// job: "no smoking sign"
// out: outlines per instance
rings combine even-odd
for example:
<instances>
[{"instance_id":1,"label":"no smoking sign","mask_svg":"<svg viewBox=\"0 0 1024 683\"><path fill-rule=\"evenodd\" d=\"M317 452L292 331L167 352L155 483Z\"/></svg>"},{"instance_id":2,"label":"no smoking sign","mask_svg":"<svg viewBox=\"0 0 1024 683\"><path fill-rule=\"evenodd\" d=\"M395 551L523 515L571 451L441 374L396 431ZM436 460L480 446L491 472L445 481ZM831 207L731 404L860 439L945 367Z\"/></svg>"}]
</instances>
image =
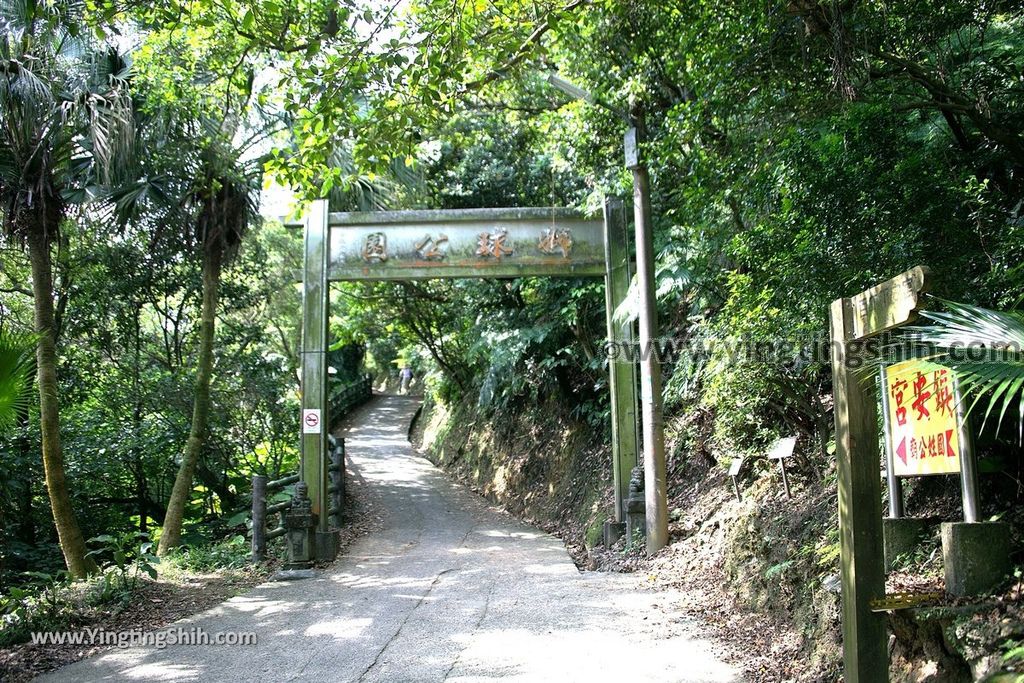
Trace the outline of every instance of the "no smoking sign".
<instances>
[{"instance_id":1,"label":"no smoking sign","mask_svg":"<svg viewBox=\"0 0 1024 683\"><path fill-rule=\"evenodd\" d=\"M304 434L321 434L321 409L304 409L302 419L302 430Z\"/></svg>"}]
</instances>

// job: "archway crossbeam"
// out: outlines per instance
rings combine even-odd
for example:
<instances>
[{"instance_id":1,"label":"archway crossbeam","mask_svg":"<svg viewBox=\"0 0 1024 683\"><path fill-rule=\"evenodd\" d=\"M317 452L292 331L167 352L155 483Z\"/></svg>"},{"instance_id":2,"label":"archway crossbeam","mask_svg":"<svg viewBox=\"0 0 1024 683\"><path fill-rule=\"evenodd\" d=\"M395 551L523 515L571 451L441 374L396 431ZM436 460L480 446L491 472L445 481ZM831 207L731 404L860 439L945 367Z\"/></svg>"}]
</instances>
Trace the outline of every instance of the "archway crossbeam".
<instances>
[{"instance_id":1,"label":"archway crossbeam","mask_svg":"<svg viewBox=\"0 0 1024 683\"><path fill-rule=\"evenodd\" d=\"M602 277L606 275L604 221L589 219L570 209L557 208L482 209L328 213L329 247L327 277L331 281L417 280L439 278L511 278L533 276L577 277Z\"/></svg>"}]
</instances>

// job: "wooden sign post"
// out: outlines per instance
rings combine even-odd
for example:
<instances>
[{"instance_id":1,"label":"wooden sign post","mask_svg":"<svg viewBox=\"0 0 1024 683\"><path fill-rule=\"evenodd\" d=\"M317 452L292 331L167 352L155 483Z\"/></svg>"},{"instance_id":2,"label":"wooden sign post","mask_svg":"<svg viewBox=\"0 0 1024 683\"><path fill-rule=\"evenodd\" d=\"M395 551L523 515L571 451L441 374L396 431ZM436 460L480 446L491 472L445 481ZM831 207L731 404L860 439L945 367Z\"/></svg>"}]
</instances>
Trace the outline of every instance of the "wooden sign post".
<instances>
[{"instance_id":1,"label":"wooden sign post","mask_svg":"<svg viewBox=\"0 0 1024 683\"><path fill-rule=\"evenodd\" d=\"M850 298L837 299L831 306L831 341L838 476L838 501L841 561L844 666L846 683L883 683L890 680L885 615L871 611L870 601L884 596L884 571L879 447L876 413L875 382L865 380L858 371L862 359L861 342L915 319L921 296L931 284L928 268L916 267L884 283Z\"/></svg>"}]
</instances>

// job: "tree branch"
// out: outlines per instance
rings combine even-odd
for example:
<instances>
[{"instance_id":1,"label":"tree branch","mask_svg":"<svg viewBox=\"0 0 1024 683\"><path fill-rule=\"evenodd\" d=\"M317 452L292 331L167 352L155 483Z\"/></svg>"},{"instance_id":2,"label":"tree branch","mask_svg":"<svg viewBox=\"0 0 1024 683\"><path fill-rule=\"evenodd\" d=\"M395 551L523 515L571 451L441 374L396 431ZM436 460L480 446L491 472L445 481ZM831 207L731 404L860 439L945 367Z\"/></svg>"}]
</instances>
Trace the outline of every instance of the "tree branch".
<instances>
[{"instance_id":1,"label":"tree branch","mask_svg":"<svg viewBox=\"0 0 1024 683\"><path fill-rule=\"evenodd\" d=\"M519 65L529 54L532 48L551 28L550 21L544 21L536 27L530 35L503 65L489 72L486 76L466 84L463 89L464 93L477 90L505 76L509 70ZM584 4L587 0L574 0L558 11L563 13L572 11Z\"/></svg>"}]
</instances>

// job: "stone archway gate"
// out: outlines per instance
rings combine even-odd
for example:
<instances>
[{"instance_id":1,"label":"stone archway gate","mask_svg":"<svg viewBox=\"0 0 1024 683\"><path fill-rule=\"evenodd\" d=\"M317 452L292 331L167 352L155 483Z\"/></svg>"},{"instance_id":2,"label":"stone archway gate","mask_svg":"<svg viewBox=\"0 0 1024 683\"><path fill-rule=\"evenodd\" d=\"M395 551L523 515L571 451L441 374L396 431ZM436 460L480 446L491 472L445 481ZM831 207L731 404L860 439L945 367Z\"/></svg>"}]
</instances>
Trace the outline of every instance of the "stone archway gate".
<instances>
[{"instance_id":1,"label":"stone archway gate","mask_svg":"<svg viewBox=\"0 0 1024 683\"><path fill-rule=\"evenodd\" d=\"M605 280L608 341L615 343L633 344L632 324L617 323L611 314L626 297L633 274L625 211L620 199L606 199L602 218L589 218L569 209L517 208L380 212L329 213L325 199L313 202L305 218L301 366L302 397L301 480L307 484L313 513L318 514L318 533L328 533L328 495L327 440L331 419L327 397L327 356L330 282L337 281L389 281L445 278L600 277ZM636 364L609 361L615 521L623 523L631 469L636 465L639 445ZM316 548L333 545L316 542Z\"/></svg>"}]
</instances>

